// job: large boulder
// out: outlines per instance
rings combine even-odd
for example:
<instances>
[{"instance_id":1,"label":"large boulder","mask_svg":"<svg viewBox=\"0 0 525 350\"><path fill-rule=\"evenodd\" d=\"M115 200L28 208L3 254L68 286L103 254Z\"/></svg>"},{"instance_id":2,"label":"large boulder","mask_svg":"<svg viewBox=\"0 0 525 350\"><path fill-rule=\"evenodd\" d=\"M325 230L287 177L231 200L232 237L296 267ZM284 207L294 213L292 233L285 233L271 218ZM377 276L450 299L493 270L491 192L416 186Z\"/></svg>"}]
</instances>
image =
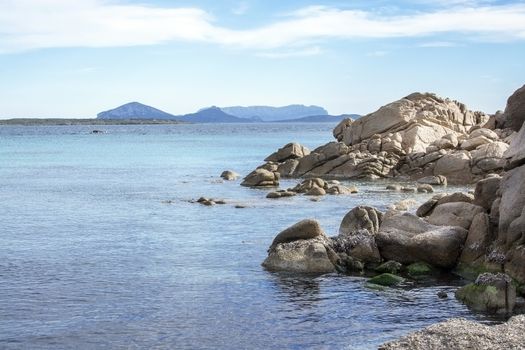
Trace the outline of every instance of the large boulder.
<instances>
[{"instance_id":1,"label":"large boulder","mask_svg":"<svg viewBox=\"0 0 525 350\"><path fill-rule=\"evenodd\" d=\"M335 270L335 263L337 263L337 256L330 246L329 240L317 221L308 219L299 222L279 233L274 239L268 251L268 256L265 260L262 265L271 270L280 270L298 272L320 273L331 272Z\"/></svg>"},{"instance_id":2,"label":"large boulder","mask_svg":"<svg viewBox=\"0 0 525 350\"><path fill-rule=\"evenodd\" d=\"M473 204L462 202L455 202L451 203L447 203L436 206L431 214L427 219L430 224L444 226L458 226L468 230L470 228L472 221L477 214L486 212L482 207Z\"/></svg>"},{"instance_id":3,"label":"large boulder","mask_svg":"<svg viewBox=\"0 0 525 350\"><path fill-rule=\"evenodd\" d=\"M275 187L279 186L280 173L270 171L262 168L258 168L246 176L241 184L242 186L253 187Z\"/></svg>"},{"instance_id":4,"label":"large boulder","mask_svg":"<svg viewBox=\"0 0 525 350\"><path fill-rule=\"evenodd\" d=\"M525 243L525 173L525 165L508 171L503 177L500 185L501 199L499 209L499 241L505 243L509 246L514 243Z\"/></svg>"},{"instance_id":5,"label":"large boulder","mask_svg":"<svg viewBox=\"0 0 525 350\"><path fill-rule=\"evenodd\" d=\"M315 238L319 236L326 236L320 225L316 220L309 219L305 219L289 227L278 234L274 239L270 247L271 251L278 243L285 243L298 240L305 240Z\"/></svg>"},{"instance_id":6,"label":"large boulder","mask_svg":"<svg viewBox=\"0 0 525 350\"><path fill-rule=\"evenodd\" d=\"M339 230L339 235L351 235L352 233L362 229L366 229L373 234L377 233L381 224L383 218L383 214L378 210L372 207L366 206L358 206L349 211L344 217L340 225Z\"/></svg>"},{"instance_id":7,"label":"large boulder","mask_svg":"<svg viewBox=\"0 0 525 350\"><path fill-rule=\"evenodd\" d=\"M509 159L510 163L508 168L512 168L523 165L525 164L525 127L522 127L519 132L512 140L509 147L505 153L504 152L504 157Z\"/></svg>"},{"instance_id":8,"label":"large boulder","mask_svg":"<svg viewBox=\"0 0 525 350\"><path fill-rule=\"evenodd\" d=\"M381 226L375 237L381 255L384 259L397 261L406 264L422 261L434 266L446 268L452 268L455 264L461 252L461 248L467 236L468 231L461 227L445 226L435 226L412 214L405 213L402 214L385 217Z\"/></svg>"},{"instance_id":9,"label":"large boulder","mask_svg":"<svg viewBox=\"0 0 525 350\"><path fill-rule=\"evenodd\" d=\"M505 119L504 128L510 128L516 131L519 131L523 124L525 120L525 85L524 85L513 93L508 99L504 114Z\"/></svg>"},{"instance_id":10,"label":"large boulder","mask_svg":"<svg viewBox=\"0 0 525 350\"><path fill-rule=\"evenodd\" d=\"M434 175L443 175L447 178L449 182L456 183L468 183L472 181L472 175L470 170L470 166L471 158L470 152L466 151L459 151L457 152L453 152L445 155L438 160L437 161L433 170Z\"/></svg>"},{"instance_id":11,"label":"large boulder","mask_svg":"<svg viewBox=\"0 0 525 350\"><path fill-rule=\"evenodd\" d=\"M292 159L301 158L311 153L306 147L301 145L297 143L288 143L277 151L272 154L265 159L265 161L282 162L287 161L285 160Z\"/></svg>"},{"instance_id":12,"label":"large boulder","mask_svg":"<svg viewBox=\"0 0 525 350\"><path fill-rule=\"evenodd\" d=\"M347 119L344 119L334 128L333 133L334 138L336 138L338 142L339 141L343 141L344 133L344 132L353 122L354 121L350 118L345 118Z\"/></svg>"},{"instance_id":13,"label":"large boulder","mask_svg":"<svg viewBox=\"0 0 525 350\"><path fill-rule=\"evenodd\" d=\"M266 268L270 270L275 270L295 272L306 273L326 273L335 271L335 266L332 261L330 255L330 247L322 240L316 237L316 239L296 241L280 244L270 251L267 257L262 264Z\"/></svg>"},{"instance_id":14,"label":"large boulder","mask_svg":"<svg viewBox=\"0 0 525 350\"><path fill-rule=\"evenodd\" d=\"M499 189L501 181L501 176L494 176L478 181L476 184L474 195L474 199L473 204L480 206L487 210L490 210L494 201L497 197L497 192Z\"/></svg>"},{"instance_id":15,"label":"large boulder","mask_svg":"<svg viewBox=\"0 0 525 350\"><path fill-rule=\"evenodd\" d=\"M488 252L489 248L495 237L493 236L490 224L490 219L487 213L478 213L474 218L468 232L467 238L459 260L463 263L470 264L481 258Z\"/></svg>"}]
</instances>

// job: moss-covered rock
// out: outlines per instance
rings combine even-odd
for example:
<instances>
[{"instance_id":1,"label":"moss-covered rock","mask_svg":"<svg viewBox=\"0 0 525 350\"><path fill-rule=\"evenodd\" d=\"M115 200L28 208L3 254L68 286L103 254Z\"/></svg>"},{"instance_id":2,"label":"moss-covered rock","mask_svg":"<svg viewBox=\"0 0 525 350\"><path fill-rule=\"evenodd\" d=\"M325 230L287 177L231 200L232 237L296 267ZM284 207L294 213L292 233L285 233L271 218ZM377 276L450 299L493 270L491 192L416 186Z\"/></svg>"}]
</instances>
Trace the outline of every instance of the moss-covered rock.
<instances>
[{"instance_id":1,"label":"moss-covered rock","mask_svg":"<svg viewBox=\"0 0 525 350\"><path fill-rule=\"evenodd\" d=\"M496 274L484 273L477 278L475 283L471 283L461 288L456 291L456 297L474 310L500 314L510 314L514 308L516 296L516 288L509 276L501 273Z\"/></svg>"},{"instance_id":2,"label":"moss-covered rock","mask_svg":"<svg viewBox=\"0 0 525 350\"><path fill-rule=\"evenodd\" d=\"M374 269L376 272L381 273L386 273L397 274L402 268L402 264L396 261L390 260L380 265Z\"/></svg>"},{"instance_id":3,"label":"moss-covered rock","mask_svg":"<svg viewBox=\"0 0 525 350\"><path fill-rule=\"evenodd\" d=\"M405 281L405 279L399 276L393 274L387 273L383 273L368 280L368 283L385 286L394 286L399 284Z\"/></svg>"},{"instance_id":4,"label":"moss-covered rock","mask_svg":"<svg viewBox=\"0 0 525 350\"><path fill-rule=\"evenodd\" d=\"M423 262L417 262L407 266L407 271L409 276L414 277L418 277L431 275L434 271L432 267L428 264Z\"/></svg>"}]
</instances>

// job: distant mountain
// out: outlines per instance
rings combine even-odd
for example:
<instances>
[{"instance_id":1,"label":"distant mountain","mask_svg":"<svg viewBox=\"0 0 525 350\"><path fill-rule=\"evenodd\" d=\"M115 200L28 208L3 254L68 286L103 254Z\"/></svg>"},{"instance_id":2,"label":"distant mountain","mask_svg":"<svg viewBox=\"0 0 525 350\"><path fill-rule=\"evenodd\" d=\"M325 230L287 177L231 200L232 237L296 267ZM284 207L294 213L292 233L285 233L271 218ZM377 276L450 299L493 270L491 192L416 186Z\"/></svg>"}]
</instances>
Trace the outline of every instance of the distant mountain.
<instances>
[{"instance_id":1,"label":"distant mountain","mask_svg":"<svg viewBox=\"0 0 525 350\"><path fill-rule=\"evenodd\" d=\"M136 102L132 102L123 105L114 109L102 112L97 115L97 119L114 119L112 120L121 119L179 119L173 115L160 110L153 107L149 106Z\"/></svg>"},{"instance_id":2,"label":"distant mountain","mask_svg":"<svg viewBox=\"0 0 525 350\"><path fill-rule=\"evenodd\" d=\"M200 110L198 112L178 117L176 119L187 122L200 123L246 123L257 122L257 120L242 118L237 117L226 113L220 108L213 106L208 108Z\"/></svg>"},{"instance_id":3,"label":"distant mountain","mask_svg":"<svg viewBox=\"0 0 525 350\"><path fill-rule=\"evenodd\" d=\"M241 118L249 119L254 117L259 118L263 121L277 121L300 118L310 116L314 116L327 115L328 113L324 108L317 106L293 105L281 107L259 106L253 106L243 107L241 106L225 107L220 108L226 113Z\"/></svg>"},{"instance_id":4,"label":"distant mountain","mask_svg":"<svg viewBox=\"0 0 525 350\"><path fill-rule=\"evenodd\" d=\"M295 119L281 120L274 122L281 123L318 123L333 122L335 123L347 118L356 119L360 118L362 115L354 114L350 114L348 115L341 115L337 116L329 115L309 116Z\"/></svg>"}]
</instances>

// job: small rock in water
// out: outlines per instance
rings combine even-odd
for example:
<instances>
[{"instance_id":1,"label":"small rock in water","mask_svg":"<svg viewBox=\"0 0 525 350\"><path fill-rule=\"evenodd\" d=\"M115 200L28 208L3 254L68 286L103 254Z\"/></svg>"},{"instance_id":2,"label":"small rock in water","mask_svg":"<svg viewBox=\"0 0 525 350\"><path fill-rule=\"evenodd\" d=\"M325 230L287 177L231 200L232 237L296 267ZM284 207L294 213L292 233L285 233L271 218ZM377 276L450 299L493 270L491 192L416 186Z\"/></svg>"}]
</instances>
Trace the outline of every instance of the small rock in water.
<instances>
[{"instance_id":1,"label":"small rock in water","mask_svg":"<svg viewBox=\"0 0 525 350\"><path fill-rule=\"evenodd\" d=\"M421 184L417 186L417 191L421 193L433 193L434 191L432 185L428 184Z\"/></svg>"},{"instance_id":2,"label":"small rock in water","mask_svg":"<svg viewBox=\"0 0 525 350\"><path fill-rule=\"evenodd\" d=\"M401 190L403 192L415 193L417 191L416 188L412 187L402 187Z\"/></svg>"},{"instance_id":3,"label":"small rock in water","mask_svg":"<svg viewBox=\"0 0 525 350\"><path fill-rule=\"evenodd\" d=\"M171 200L164 200L160 202L163 204L171 204L174 202Z\"/></svg>"},{"instance_id":4,"label":"small rock in water","mask_svg":"<svg viewBox=\"0 0 525 350\"><path fill-rule=\"evenodd\" d=\"M228 181L233 181L237 179L240 175L237 173L233 171L229 170L226 170L221 173L220 177Z\"/></svg>"},{"instance_id":5,"label":"small rock in water","mask_svg":"<svg viewBox=\"0 0 525 350\"><path fill-rule=\"evenodd\" d=\"M440 299L444 299L449 297L448 296L446 292L444 291L439 291L437 294L437 295Z\"/></svg>"},{"instance_id":6,"label":"small rock in water","mask_svg":"<svg viewBox=\"0 0 525 350\"><path fill-rule=\"evenodd\" d=\"M215 204L217 204L221 205L226 204L226 201L222 200L217 200L216 199Z\"/></svg>"},{"instance_id":7,"label":"small rock in water","mask_svg":"<svg viewBox=\"0 0 525 350\"><path fill-rule=\"evenodd\" d=\"M242 205L235 205L235 208L239 209L242 208L246 208L246 206Z\"/></svg>"},{"instance_id":8,"label":"small rock in water","mask_svg":"<svg viewBox=\"0 0 525 350\"><path fill-rule=\"evenodd\" d=\"M390 190L397 191L401 191L402 187L402 186L394 184L392 184L385 187L387 188L385 189Z\"/></svg>"}]
</instances>

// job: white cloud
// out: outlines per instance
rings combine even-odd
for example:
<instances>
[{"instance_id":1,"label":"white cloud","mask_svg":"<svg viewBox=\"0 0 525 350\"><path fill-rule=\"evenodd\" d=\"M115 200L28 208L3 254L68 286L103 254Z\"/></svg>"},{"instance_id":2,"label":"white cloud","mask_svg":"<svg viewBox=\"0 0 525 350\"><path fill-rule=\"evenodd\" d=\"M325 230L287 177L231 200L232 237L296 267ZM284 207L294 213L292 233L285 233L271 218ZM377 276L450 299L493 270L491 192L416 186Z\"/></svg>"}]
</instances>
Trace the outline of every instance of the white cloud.
<instances>
[{"instance_id":1,"label":"white cloud","mask_svg":"<svg viewBox=\"0 0 525 350\"><path fill-rule=\"evenodd\" d=\"M428 48L434 48L451 47L455 47L459 46L458 44L454 42L444 41L433 41L429 42L426 42L419 45L419 47Z\"/></svg>"},{"instance_id":2,"label":"white cloud","mask_svg":"<svg viewBox=\"0 0 525 350\"><path fill-rule=\"evenodd\" d=\"M309 56L313 56L318 55L322 53L322 49L317 46L313 46L315 47L310 47L302 49L294 50L279 51L261 52L256 54L257 56L262 57L279 59L280 58L300 57Z\"/></svg>"},{"instance_id":3,"label":"white cloud","mask_svg":"<svg viewBox=\"0 0 525 350\"><path fill-rule=\"evenodd\" d=\"M457 5L451 8L418 13L411 15L393 15L355 10L343 10L319 6L303 8L271 24L252 29L234 30L216 25L212 16L200 8L166 8L142 5L131 5L101 0L2 0L0 6L0 52L11 52L50 47L102 47L151 45L173 41L207 42L262 51L294 46L311 47L313 42L330 39L420 37L451 33L457 34L457 40L466 37L481 40L525 40L525 4L474 7ZM462 0L444 0L461 4Z\"/></svg>"}]
</instances>

